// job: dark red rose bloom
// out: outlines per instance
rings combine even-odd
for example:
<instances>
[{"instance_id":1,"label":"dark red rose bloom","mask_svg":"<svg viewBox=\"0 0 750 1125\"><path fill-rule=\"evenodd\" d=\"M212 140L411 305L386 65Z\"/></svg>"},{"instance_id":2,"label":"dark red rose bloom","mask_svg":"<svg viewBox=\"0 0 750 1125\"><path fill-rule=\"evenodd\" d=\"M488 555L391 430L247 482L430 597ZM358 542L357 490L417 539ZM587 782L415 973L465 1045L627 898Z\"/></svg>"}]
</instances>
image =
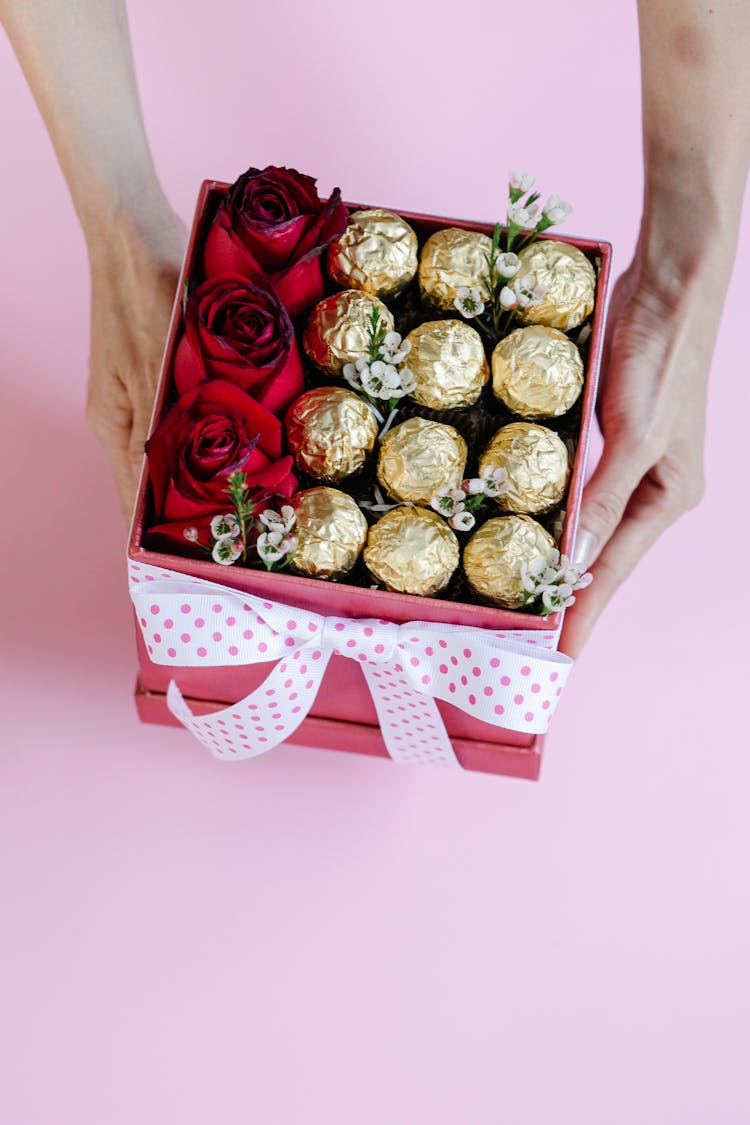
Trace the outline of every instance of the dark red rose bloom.
<instances>
[{"instance_id":1,"label":"dark red rose bloom","mask_svg":"<svg viewBox=\"0 0 750 1125\"><path fill-rule=\"evenodd\" d=\"M149 541L152 546L179 546L179 553L196 554L183 535L185 527L196 526L202 533L208 526L212 516L232 510L232 500L226 491L228 476L234 472L245 472L251 496L259 502L272 495L287 499L295 492L297 482L292 472L292 457L282 455L282 423L241 389L226 381L214 380L199 385L183 394L167 413L146 445L155 509L154 525L149 529ZM202 543L207 544L207 535L201 534Z\"/></svg>"},{"instance_id":2,"label":"dark red rose bloom","mask_svg":"<svg viewBox=\"0 0 750 1125\"><path fill-rule=\"evenodd\" d=\"M207 277L227 272L238 273L250 278L267 276L292 316L296 318L324 296L325 286L321 255L328 243L344 232L349 217L337 187L324 205L319 198L315 180L292 169L270 166L263 170L251 168L232 185L222 202L207 236L204 251L204 268Z\"/></svg>"},{"instance_id":3,"label":"dark red rose bloom","mask_svg":"<svg viewBox=\"0 0 750 1125\"><path fill-rule=\"evenodd\" d=\"M180 393L206 380L222 379L233 383L250 394L271 412L280 414L303 389L302 365L292 323L286 310L276 294L264 283L256 284L241 276L224 274L206 281L189 295L185 311L185 331L176 351L173 380Z\"/></svg>"}]
</instances>

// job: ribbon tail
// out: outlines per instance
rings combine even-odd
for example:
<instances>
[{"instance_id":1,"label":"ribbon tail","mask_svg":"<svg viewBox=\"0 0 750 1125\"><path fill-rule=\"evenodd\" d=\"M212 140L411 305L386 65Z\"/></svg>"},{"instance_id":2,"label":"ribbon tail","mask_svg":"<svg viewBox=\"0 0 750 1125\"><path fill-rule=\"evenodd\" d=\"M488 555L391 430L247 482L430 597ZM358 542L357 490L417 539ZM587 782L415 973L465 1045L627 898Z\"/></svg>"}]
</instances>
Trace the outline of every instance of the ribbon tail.
<instances>
[{"instance_id":1,"label":"ribbon tail","mask_svg":"<svg viewBox=\"0 0 750 1125\"><path fill-rule=\"evenodd\" d=\"M362 667L377 713L383 738L390 757L400 764L418 764L452 768L460 767L434 698L414 689L404 676L401 666L394 661L383 664L364 663Z\"/></svg>"},{"instance_id":2,"label":"ribbon tail","mask_svg":"<svg viewBox=\"0 0 750 1125\"><path fill-rule=\"evenodd\" d=\"M276 665L261 686L235 704L207 715L196 715L187 704L177 684L171 680L167 693L167 706L174 717L215 757L221 760L239 760L259 756L288 740L307 716L314 701L331 655L330 651L317 651L317 658L313 660L308 652L300 649Z\"/></svg>"}]
</instances>

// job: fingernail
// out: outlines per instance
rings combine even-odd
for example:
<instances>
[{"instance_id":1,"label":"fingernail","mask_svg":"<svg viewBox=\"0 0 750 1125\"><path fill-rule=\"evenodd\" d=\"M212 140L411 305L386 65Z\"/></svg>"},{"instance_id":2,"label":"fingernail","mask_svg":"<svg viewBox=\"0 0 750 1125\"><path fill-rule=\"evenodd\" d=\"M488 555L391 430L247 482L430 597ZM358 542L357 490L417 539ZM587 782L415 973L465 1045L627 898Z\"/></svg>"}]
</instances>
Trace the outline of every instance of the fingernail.
<instances>
[{"instance_id":1,"label":"fingernail","mask_svg":"<svg viewBox=\"0 0 750 1125\"><path fill-rule=\"evenodd\" d=\"M595 540L593 534L583 529L579 529L576 538L572 562L575 567L585 569L588 565L589 561L592 557Z\"/></svg>"}]
</instances>

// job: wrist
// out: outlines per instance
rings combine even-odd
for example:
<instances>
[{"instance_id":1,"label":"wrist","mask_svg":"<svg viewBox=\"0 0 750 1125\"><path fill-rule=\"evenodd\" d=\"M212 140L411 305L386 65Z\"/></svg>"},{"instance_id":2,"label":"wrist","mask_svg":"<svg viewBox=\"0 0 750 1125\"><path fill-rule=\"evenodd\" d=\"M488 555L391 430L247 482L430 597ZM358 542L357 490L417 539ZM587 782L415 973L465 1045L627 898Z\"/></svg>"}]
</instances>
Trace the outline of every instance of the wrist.
<instances>
[{"instance_id":1,"label":"wrist","mask_svg":"<svg viewBox=\"0 0 750 1125\"><path fill-rule=\"evenodd\" d=\"M640 281L648 285L655 295L671 307L684 304L690 293L700 289L722 297L730 278L737 245L744 187L744 171L718 167L705 171L696 160L688 169L681 168L681 161L676 159L667 165L661 160L647 161L642 220L632 268Z\"/></svg>"},{"instance_id":2,"label":"wrist","mask_svg":"<svg viewBox=\"0 0 750 1125\"><path fill-rule=\"evenodd\" d=\"M109 184L88 185L85 197L78 205L78 212L86 241L92 271L107 271L112 268L119 268L125 258L137 268L139 262L143 262L146 268L152 268L154 262L163 262L169 266L180 265L185 238L180 224L154 175L142 177L132 173L126 178Z\"/></svg>"}]
</instances>

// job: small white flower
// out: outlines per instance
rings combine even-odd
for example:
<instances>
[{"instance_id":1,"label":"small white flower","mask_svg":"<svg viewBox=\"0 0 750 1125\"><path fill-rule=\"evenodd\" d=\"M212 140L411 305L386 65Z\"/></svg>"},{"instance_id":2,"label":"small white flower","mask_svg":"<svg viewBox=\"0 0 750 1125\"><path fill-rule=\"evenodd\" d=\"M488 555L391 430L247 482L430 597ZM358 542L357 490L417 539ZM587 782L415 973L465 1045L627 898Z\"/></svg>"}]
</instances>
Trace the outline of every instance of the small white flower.
<instances>
[{"instance_id":1,"label":"small white flower","mask_svg":"<svg viewBox=\"0 0 750 1125\"><path fill-rule=\"evenodd\" d=\"M504 309L509 310L515 309L519 303L518 297L514 289L507 286L503 286L499 295L500 304Z\"/></svg>"},{"instance_id":2,"label":"small white flower","mask_svg":"<svg viewBox=\"0 0 750 1125\"><path fill-rule=\"evenodd\" d=\"M284 551L286 555L291 555L296 551L298 544L298 535L287 535L282 542L281 547Z\"/></svg>"},{"instance_id":3,"label":"small white flower","mask_svg":"<svg viewBox=\"0 0 750 1125\"><path fill-rule=\"evenodd\" d=\"M521 260L515 253L511 252L498 254L495 258L495 269L499 276L507 280L513 277L519 271L521 264Z\"/></svg>"},{"instance_id":4,"label":"small white flower","mask_svg":"<svg viewBox=\"0 0 750 1125\"><path fill-rule=\"evenodd\" d=\"M199 537L199 533L197 528L193 526L189 527L186 527L183 532L183 535L186 540L190 542L197 542Z\"/></svg>"},{"instance_id":5,"label":"small white flower","mask_svg":"<svg viewBox=\"0 0 750 1125\"><path fill-rule=\"evenodd\" d=\"M549 198L543 209L543 217L551 224L556 224L562 222L569 216L572 211L572 205L560 199L559 195L553 194Z\"/></svg>"},{"instance_id":6,"label":"small white flower","mask_svg":"<svg viewBox=\"0 0 750 1125\"><path fill-rule=\"evenodd\" d=\"M547 562L544 556L537 556L529 566L529 573L537 578L540 578L547 568Z\"/></svg>"},{"instance_id":7,"label":"small white flower","mask_svg":"<svg viewBox=\"0 0 750 1125\"><path fill-rule=\"evenodd\" d=\"M483 490L488 497L497 497L507 492L509 487L507 471L503 468L499 468L494 470L486 472L482 478L484 487Z\"/></svg>"},{"instance_id":8,"label":"small white flower","mask_svg":"<svg viewBox=\"0 0 750 1125\"><path fill-rule=\"evenodd\" d=\"M212 518L210 525L211 532L214 539L218 539L227 537L236 538L240 535L240 526L235 514L231 512L223 515L219 515Z\"/></svg>"},{"instance_id":9,"label":"small white flower","mask_svg":"<svg viewBox=\"0 0 750 1125\"><path fill-rule=\"evenodd\" d=\"M258 555L262 558L264 562L275 562L284 557L285 553L281 548L282 536L275 533L262 532L258 537L256 547Z\"/></svg>"},{"instance_id":10,"label":"small white flower","mask_svg":"<svg viewBox=\"0 0 750 1125\"><path fill-rule=\"evenodd\" d=\"M403 361L409 353L411 349L411 343L407 340L403 341L399 333L395 332L391 332L386 335L383 343L380 348L380 356L389 364L397 365Z\"/></svg>"},{"instance_id":11,"label":"small white flower","mask_svg":"<svg viewBox=\"0 0 750 1125\"><path fill-rule=\"evenodd\" d=\"M463 286L458 288L454 304L463 317L470 319L479 316L484 312L485 306L480 293L476 288Z\"/></svg>"},{"instance_id":12,"label":"small white flower","mask_svg":"<svg viewBox=\"0 0 750 1125\"><path fill-rule=\"evenodd\" d=\"M477 478L468 478L463 481L462 486L464 493L471 495L477 495L484 494L485 490L485 481L483 477L479 477Z\"/></svg>"},{"instance_id":13,"label":"small white flower","mask_svg":"<svg viewBox=\"0 0 750 1125\"><path fill-rule=\"evenodd\" d=\"M509 225L514 225L521 229L528 229L534 226L538 209L537 205L526 207L518 202L508 204L507 217Z\"/></svg>"},{"instance_id":14,"label":"small white flower","mask_svg":"<svg viewBox=\"0 0 750 1125\"><path fill-rule=\"evenodd\" d=\"M527 172L520 170L514 169L509 171L508 178L510 187L523 194L529 191L535 182L535 177Z\"/></svg>"},{"instance_id":15,"label":"small white flower","mask_svg":"<svg viewBox=\"0 0 750 1125\"><path fill-rule=\"evenodd\" d=\"M541 593L542 601L546 609L552 611L559 607L560 603L558 595L557 587L553 586L545 586L536 592Z\"/></svg>"},{"instance_id":16,"label":"small white flower","mask_svg":"<svg viewBox=\"0 0 750 1125\"><path fill-rule=\"evenodd\" d=\"M572 585L573 590L578 590L583 589L589 586L593 580L593 576L590 572L586 572L579 577Z\"/></svg>"},{"instance_id":17,"label":"small white flower","mask_svg":"<svg viewBox=\"0 0 750 1125\"><path fill-rule=\"evenodd\" d=\"M291 505L283 505L279 513L269 507L260 513L258 527L265 527L274 536L278 535L279 539L289 531L296 521L296 515L294 509Z\"/></svg>"},{"instance_id":18,"label":"small white flower","mask_svg":"<svg viewBox=\"0 0 750 1125\"><path fill-rule=\"evenodd\" d=\"M463 531L469 531L474 527L476 521L474 515L470 512L463 510L454 512L454 514L449 517L448 522L453 529Z\"/></svg>"},{"instance_id":19,"label":"small white flower","mask_svg":"<svg viewBox=\"0 0 750 1125\"><path fill-rule=\"evenodd\" d=\"M356 361L355 366L356 371L361 374L369 369L370 364L367 358L362 357Z\"/></svg>"},{"instance_id":20,"label":"small white flower","mask_svg":"<svg viewBox=\"0 0 750 1125\"><path fill-rule=\"evenodd\" d=\"M536 275L532 272L521 277L517 277L513 283L513 291L516 297L518 305L522 308L528 308L540 303L545 294L545 289L541 286L537 285Z\"/></svg>"},{"instance_id":21,"label":"small white flower","mask_svg":"<svg viewBox=\"0 0 750 1125\"><path fill-rule=\"evenodd\" d=\"M431 507L445 517L449 517L455 513L463 511L465 506L465 495L462 490L445 488L441 490L431 499L430 503Z\"/></svg>"},{"instance_id":22,"label":"small white flower","mask_svg":"<svg viewBox=\"0 0 750 1125\"><path fill-rule=\"evenodd\" d=\"M242 554L243 550L242 543L229 536L217 539L213 546L211 554L214 561L223 565L230 565L236 561Z\"/></svg>"}]
</instances>

